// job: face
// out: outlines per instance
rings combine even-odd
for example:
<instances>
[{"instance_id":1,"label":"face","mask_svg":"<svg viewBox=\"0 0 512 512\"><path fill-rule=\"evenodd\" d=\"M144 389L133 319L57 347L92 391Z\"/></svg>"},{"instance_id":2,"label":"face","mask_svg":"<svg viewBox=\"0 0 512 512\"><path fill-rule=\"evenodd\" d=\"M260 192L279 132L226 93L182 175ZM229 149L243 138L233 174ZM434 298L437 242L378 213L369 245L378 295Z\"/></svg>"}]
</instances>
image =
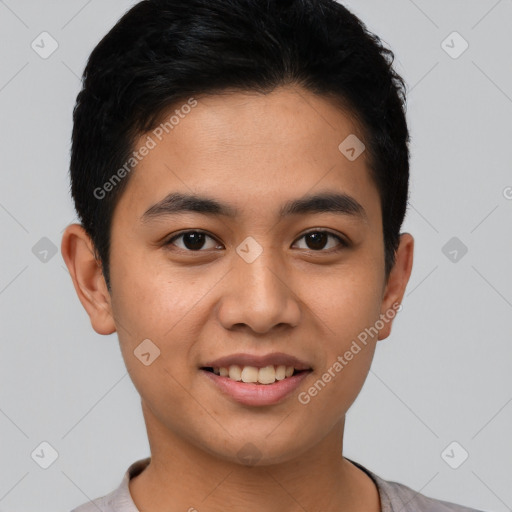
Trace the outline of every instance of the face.
<instances>
[{"instance_id":1,"label":"face","mask_svg":"<svg viewBox=\"0 0 512 512\"><path fill-rule=\"evenodd\" d=\"M407 270L386 282L384 271L384 247L379 194L369 175L365 152L353 161L337 148L350 134L364 138L350 118L326 99L297 88L279 88L269 94L235 93L198 98L195 108L185 109L170 133L151 132L141 137L135 147L155 142L132 173L113 215L111 242L111 293L108 306L114 319L124 361L143 402L148 429L159 430L225 460L240 460L240 450L253 443L264 463L286 461L311 448L340 424L361 389L369 369L377 340L387 336L408 276ZM204 369L237 366L295 366L294 376L278 380L273 384L242 383ZM273 381L272 369L255 374ZM254 369L244 370L245 380L254 378ZM195 203L177 195L197 197Z\"/></svg>"}]
</instances>

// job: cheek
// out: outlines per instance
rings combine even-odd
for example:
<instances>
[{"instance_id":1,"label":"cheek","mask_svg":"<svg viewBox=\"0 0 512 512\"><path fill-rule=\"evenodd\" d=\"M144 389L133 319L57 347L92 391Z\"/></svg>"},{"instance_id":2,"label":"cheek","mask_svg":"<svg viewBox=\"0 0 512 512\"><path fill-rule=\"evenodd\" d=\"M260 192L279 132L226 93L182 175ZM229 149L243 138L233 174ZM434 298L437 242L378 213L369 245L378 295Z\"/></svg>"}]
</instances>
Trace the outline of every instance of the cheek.
<instances>
[{"instance_id":1,"label":"cheek","mask_svg":"<svg viewBox=\"0 0 512 512\"><path fill-rule=\"evenodd\" d=\"M321 349L324 354L322 358L322 366L319 370L313 387L308 390L308 398L317 405L317 413L337 416L343 414L355 399L363 385L369 371L377 340L375 325L379 319L381 302L380 273L363 262L360 266L351 266L350 273L345 269L325 280L322 287L310 287L309 298L315 305L315 313L323 325L324 332Z\"/></svg>"},{"instance_id":2,"label":"cheek","mask_svg":"<svg viewBox=\"0 0 512 512\"><path fill-rule=\"evenodd\" d=\"M350 339L354 338L363 330L373 324L379 318L381 303L380 273L363 263L360 265L352 265L340 269L321 279L309 276L309 282L305 282L305 293L315 311L328 328L331 339L338 349L342 349L344 344Z\"/></svg>"},{"instance_id":3,"label":"cheek","mask_svg":"<svg viewBox=\"0 0 512 512\"><path fill-rule=\"evenodd\" d=\"M173 389L174 377L180 382L188 383L192 354L207 314L207 301L203 300L218 278L205 276L205 279L193 278L185 272L171 271L166 263L151 261L133 254L129 257L125 251L112 252L112 307L118 331L120 346L125 363L140 394L144 396L161 393L163 388ZM143 340L150 340L149 351L158 354L150 366L145 366L136 356ZM181 395L179 385L174 391L176 398Z\"/></svg>"},{"instance_id":4,"label":"cheek","mask_svg":"<svg viewBox=\"0 0 512 512\"><path fill-rule=\"evenodd\" d=\"M320 428L325 435L332 430L343 419L362 389L370 368L375 349L375 342L371 341L365 344L350 335L349 331L357 332L356 326L341 326L339 336L332 335L328 347L324 349L326 354L324 363L310 380L307 387L298 394L297 398L302 415L301 428L306 432L317 432Z\"/></svg>"},{"instance_id":5,"label":"cheek","mask_svg":"<svg viewBox=\"0 0 512 512\"><path fill-rule=\"evenodd\" d=\"M162 339L169 335L174 325L187 315L194 305L205 292L202 285L196 285L187 280L183 273L176 272L170 273L168 266L154 258L150 258L143 254L138 254L135 250L131 255L125 249L117 250L113 249L111 259L111 279L113 295L112 304L114 314L117 322L126 326L131 335L138 338Z\"/></svg>"},{"instance_id":6,"label":"cheek","mask_svg":"<svg viewBox=\"0 0 512 512\"><path fill-rule=\"evenodd\" d=\"M120 252L110 260L116 264L115 271L111 273L112 291L112 304L122 355L131 379L139 394L154 412L165 403L163 410L186 410L189 397L183 386L187 387L190 376L190 351L197 336L187 328L191 317L200 314L200 309L195 305L204 292L193 286L188 286L183 279L177 279L162 267L158 268L142 258L130 257ZM145 353L149 353L149 357L143 358Z\"/></svg>"},{"instance_id":7,"label":"cheek","mask_svg":"<svg viewBox=\"0 0 512 512\"><path fill-rule=\"evenodd\" d=\"M344 358L340 360L334 359L328 362L324 372L319 374L315 380L311 380L310 386L301 393L300 402L308 411L305 420L311 423L311 428L315 427L315 418L323 418L323 427L327 433L345 416L359 394L367 377L373 356L375 344L364 347L348 361ZM339 356L343 357L344 352Z\"/></svg>"}]
</instances>

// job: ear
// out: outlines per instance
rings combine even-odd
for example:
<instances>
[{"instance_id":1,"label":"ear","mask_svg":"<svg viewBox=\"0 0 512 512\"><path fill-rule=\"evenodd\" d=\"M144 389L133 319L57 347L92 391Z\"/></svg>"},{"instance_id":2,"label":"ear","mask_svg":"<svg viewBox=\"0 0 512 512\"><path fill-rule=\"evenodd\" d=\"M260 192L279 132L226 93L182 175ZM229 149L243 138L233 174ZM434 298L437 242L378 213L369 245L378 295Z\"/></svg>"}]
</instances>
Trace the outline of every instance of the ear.
<instances>
[{"instance_id":1,"label":"ear","mask_svg":"<svg viewBox=\"0 0 512 512\"><path fill-rule=\"evenodd\" d=\"M381 318L384 325L379 331L378 340L386 339L390 334L393 320L402 301L409 278L412 270L414 246L414 238L408 233L402 233L395 257L395 263L391 271L384 289L384 293L381 308Z\"/></svg>"},{"instance_id":2,"label":"ear","mask_svg":"<svg viewBox=\"0 0 512 512\"><path fill-rule=\"evenodd\" d=\"M64 230L61 246L61 252L73 282L78 297L90 318L92 327L97 333L107 335L116 331L111 305L110 296L102 271L101 264L96 257L93 242L80 224L71 224Z\"/></svg>"}]
</instances>

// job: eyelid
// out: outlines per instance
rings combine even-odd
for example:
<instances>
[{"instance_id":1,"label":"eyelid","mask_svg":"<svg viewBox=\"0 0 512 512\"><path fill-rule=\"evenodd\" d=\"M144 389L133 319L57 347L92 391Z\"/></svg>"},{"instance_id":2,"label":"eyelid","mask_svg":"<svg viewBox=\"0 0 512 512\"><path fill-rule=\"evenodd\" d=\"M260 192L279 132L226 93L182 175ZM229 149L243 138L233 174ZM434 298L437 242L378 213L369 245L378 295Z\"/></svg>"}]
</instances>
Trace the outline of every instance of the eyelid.
<instances>
[{"instance_id":1,"label":"eyelid","mask_svg":"<svg viewBox=\"0 0 512 512\"><path fill-rule=\"evenodd\" d=\"M203 230L199 229L189 229L174 234L169 238L164 241L163 245L166 246L172 245L175 240L187 234L192 233L196 233L203 234L210 238L218 243L221 243L214 236L207 232ZM197 253L204 252L206 251L202 249L195 251L184 249L177 247L176 249L192 253Z\"/></svg>"},{"instance_id":2,"label":"eyelid","mask_svg":"<svg viewBox=\"0 0 512 512\"><path fill-rule=\"evenodd\" d=\"M293 243L293 246L299 240L311 233L320 233L329 235L337 239L342 248L347 248L351 244L344 237L325 228L312 228L298 236ZM175 240L189 233L198 233L203 234L220 244L216 237L205 231L200 229L188 229L175 234L164 242L164 246L172 245ZM304 249L304 250L315 253L320 253L335 252L341 248L332 248L327 250L323 250ZM187 252L194 253L206 252L208 250L201 249L194 251L186 249L182 249L177 247L177 249Z\"/></svg>"},{"instance_id":3,"label":"eyelid","mask_svg":"<svg viewBox=\"0 0 512 512\"><path fill-rule=\"evenodd\" d=\"M348 240L341 235L324 228L313 228L301 234L296 240L297 241L307 235L311 233L320 233L329 235L335 238L339 241L342 248L348 248L350 244ZM320 250L314 251L316 250L309 249L310 252L317 253L322 253L335 252L341 248L335 248L328 250Z\"/></svg>"}]
</instances>

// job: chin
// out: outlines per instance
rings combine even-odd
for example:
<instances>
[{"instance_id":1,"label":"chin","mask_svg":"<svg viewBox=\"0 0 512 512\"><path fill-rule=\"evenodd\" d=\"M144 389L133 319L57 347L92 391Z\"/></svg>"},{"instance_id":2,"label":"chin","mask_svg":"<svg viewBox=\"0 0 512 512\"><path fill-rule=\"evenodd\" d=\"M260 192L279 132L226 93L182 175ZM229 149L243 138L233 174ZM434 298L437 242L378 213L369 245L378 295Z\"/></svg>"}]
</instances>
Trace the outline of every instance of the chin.
<instances>
[{"instance_id":1,"label":"chin","mask_svg":"<svg viewBox=\"0 0 512 512\"><path fill-rule=\"evenodd\" d=\"M214 447L210 442L208 446L203 446L204 449L217 458L248 467L273 465L287 462L293 460L307 448L300 449L301 445L298 441L296 437L290 436L285 440L269 439L268 434L264 433L260 431L252 435L236 436L223 438L220 445ZM293 438L293 444L289 441Z\"/></svg>"}]
</instances>

